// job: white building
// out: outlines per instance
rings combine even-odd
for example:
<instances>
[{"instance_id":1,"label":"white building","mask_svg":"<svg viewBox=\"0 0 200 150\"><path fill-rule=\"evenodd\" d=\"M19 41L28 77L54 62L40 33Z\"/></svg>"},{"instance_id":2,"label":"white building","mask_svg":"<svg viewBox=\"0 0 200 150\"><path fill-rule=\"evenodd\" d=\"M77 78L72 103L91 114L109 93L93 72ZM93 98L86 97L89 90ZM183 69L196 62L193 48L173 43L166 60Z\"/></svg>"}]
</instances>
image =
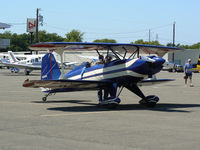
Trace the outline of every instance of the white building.
<instances>
[{"instance_id":1,"label":"white building","mask_svg":"<svg viewBox=\"0 0 200 150\"><path fill-rule=\"evenodd\" d=\"M200 53L200 49L185 49L187 50L176 52L174 54L174 62L177 64L184 65L190 57L191 61L192 59L192 63L197 63ZM169 53L168 56L168 61L171 62L172 62L172 53Z\"/></svg>"}]
</instances>

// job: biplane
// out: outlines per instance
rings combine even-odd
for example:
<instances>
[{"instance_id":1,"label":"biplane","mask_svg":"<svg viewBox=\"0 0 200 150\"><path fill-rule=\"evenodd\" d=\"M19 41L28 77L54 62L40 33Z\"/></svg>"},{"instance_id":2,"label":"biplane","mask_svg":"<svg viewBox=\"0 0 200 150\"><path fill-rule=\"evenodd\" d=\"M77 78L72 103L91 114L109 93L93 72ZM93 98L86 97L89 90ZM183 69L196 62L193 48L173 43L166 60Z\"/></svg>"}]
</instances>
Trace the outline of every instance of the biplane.
<instances>
[{"instance_id":1,"label":"biplane","mask_svg":"<svg viewBox=\"0 0 200 150\"><path fill-rule=\"evenodd\" d=\"M98 97L101 96L104 91L104 98L98 102L101 105L117 106L120 102L120 94L124 88L126 88L141 98L140 103L149 106L155 106L159 99L157 96L153 95L145 96L141 90L140 90L139 86L144 85L149 85L161 83L169 81L173 81L173 79L158 79L154 78L155 74L161 71L162 68L165 61L162 57L165 53L172 52L182 50L181 48L174 47L156 46L148 45L132 44L110 43L93 43L71 42L47 42L30 45L30 50L54 50L61 55L61 62L63 62L63 55L64 51L74 51L79 50L96 51L99 56L102 51L106 51L107 56L112 53L112 60L108 63L92 65L85 63L81 65L76 67L66 74L64 72L63 66L60 70L54 57L51 53L46 54L42 59L41 80L25 80L23 84L24 87L41 88L43 92L46 92L46 95L41 100L46 101L48 96L54 93L65 92L94 90L98 91ZM149 56L145 57L140 55L140 53L153 54L153 56Z\"/></svg>"}]
</instances>

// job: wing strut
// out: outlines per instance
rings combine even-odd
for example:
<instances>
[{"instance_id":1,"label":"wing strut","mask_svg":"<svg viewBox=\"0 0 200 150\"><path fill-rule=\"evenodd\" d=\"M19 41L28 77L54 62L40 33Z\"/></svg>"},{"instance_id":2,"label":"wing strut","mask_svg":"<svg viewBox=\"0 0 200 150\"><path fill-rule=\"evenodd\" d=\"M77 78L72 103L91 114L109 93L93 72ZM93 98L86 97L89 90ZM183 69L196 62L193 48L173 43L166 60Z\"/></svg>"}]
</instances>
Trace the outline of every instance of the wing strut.
<instances>
[{"instance_id":1,"label":"wing strut","mask_svg":"<svg viewBox=\"0 0 200 150\"><path fill-rule=\"evenodd\" d=\"M130 59L132 56L135 57L135 55L137 54L137 58L139 58L139 47L137 47L137 49L130 55L128 59ZM134 56L133 55L134 55Z\"/></svg>"},{"instance_id":2,"label":"wing strut","mask_svg":"<svg viewBox=\"0 0 200 150\"><path fill-rule=\"evenodd\" d=\"M65 79L64 66L63 64L64 60L63 61L64 55L64 50L63 49L59 49L58 51L57 49L57 53L60 55L61 59L61 75L60 79Z\"/></svg>"},{"instance_id":3,"label":"wing strut","mask_svg":"<svg viewBox=\"0 0 200 150\"><path fill-rule=\"evenodd\" d=\"M123 61L125 59L127 52L126 48L124 46L122 47L125 51L125 53L123 57Z\"/></svg>"}]
</instances>

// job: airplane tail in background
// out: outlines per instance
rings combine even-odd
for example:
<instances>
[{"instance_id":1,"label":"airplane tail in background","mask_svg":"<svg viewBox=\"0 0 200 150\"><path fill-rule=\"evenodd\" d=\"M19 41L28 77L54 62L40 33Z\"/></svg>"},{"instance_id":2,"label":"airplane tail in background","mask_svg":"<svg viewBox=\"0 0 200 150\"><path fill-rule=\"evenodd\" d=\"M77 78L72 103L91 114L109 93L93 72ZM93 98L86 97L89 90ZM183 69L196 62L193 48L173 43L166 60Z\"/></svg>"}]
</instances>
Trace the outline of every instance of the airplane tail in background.
<instances>
[{"instance_id":1,"label":"airplane tail in background","mask_svg":"<svg viewBox=\"0 0 200 150\"><path fill-rule=\"evenodd\" d=\"M61 74L61 72L54 56L52 53L47 53L42 59L41 75L41 80L55 80L59 79L59 78Z\"/></svg>"},{"instance_id":2,"label":"airplane tail in background","mask_svg":"<svg viewBox=\"0 0 200 150\"><path fill-rule=\"evenodd\" d=\"M10 63L14 63L19 61L19 59L18 61L16 57L15 57L13 52L12 51L8 51L8 55L10 62Z\"/></svg>"},{"instance_id":3,"label":"airplane tail in background","mask_svg":"<svg viewBox=\"0 0 200 150\"><path fill-rule=\"evenodd\" d=\"M199 56L197 64L197 67L200 73L200 54Z\"/></svg>"}]
</instances>

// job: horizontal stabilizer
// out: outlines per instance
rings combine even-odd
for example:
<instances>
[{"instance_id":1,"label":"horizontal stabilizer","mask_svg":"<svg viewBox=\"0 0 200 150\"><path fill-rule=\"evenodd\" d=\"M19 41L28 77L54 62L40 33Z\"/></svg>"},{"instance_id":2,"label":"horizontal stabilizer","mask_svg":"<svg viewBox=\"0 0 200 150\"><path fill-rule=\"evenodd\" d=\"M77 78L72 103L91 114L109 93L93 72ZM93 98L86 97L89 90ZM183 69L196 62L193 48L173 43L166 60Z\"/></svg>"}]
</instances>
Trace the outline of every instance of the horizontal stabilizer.
<instances>
[{"instance_id":1,"label":"horizontal stabilizer","mask_svg":"<svg viewBox=\"0 0 200 150\"><path fill-rule=\"evenodd\" d=\"M85 90L97 90L97 89L106 87L108 84L112 84L111 82L101 81L95 81L77 80L25 80L23 84L23 87L28 87L37 88L41 87L43 88L58 89L62 88L75 89L78 91Z\"/></svg>"}]
</instances>

